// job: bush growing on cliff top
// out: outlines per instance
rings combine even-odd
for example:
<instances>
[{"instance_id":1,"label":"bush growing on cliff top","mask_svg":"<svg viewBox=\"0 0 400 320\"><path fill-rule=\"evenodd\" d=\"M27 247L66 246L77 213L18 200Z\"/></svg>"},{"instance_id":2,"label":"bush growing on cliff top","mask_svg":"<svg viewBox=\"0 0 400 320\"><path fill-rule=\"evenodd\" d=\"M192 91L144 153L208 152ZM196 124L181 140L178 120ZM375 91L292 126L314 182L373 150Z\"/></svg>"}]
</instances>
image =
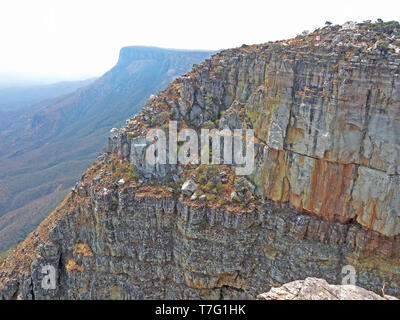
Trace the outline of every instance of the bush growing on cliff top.
<instances>
[{"instance_id":1,"label":"bush growing on cliff top","mask_svg":"<svg viewBox=\"0 0 400 320\"><path fill-rule=\"evenodd\" d=\"M215 69L215 73L220 73L224 70L222 66L217 66Z\"/></svg>"},{"instance_id":2,"label":"bush growing on cliff top","mask_svg":"<svg viewBox=\"0 0 400 320\"><path fill-rule=\"evenodd\" d=\"M388 49L389 44L388 42L383 40L379 40L376 44L376 48L381 51L384 52L386 52Z\"/></svg>"},{"instance_id":3,"label":"bush growing on cliff top","mask_svg":"<svg viewBox=\"0 0 400 320\"><path fill-rule=\"evenodd\" d=\"M8 254L8 251L7 251L0 253L0 264L5 260Z\"/></svg>"},{"instance_id":4,"label":"bush growing on cliff top","mask_svg":"<svg viewBox=\"0 0 400 320\"><path fill-rule=\"evenodd\" d=\"M396 29L399 30L400 30L400 23L396 21L387 21L389 22L384 22L382 25L382 27L385 33L393 33Z\"/></svg>"},{"instance_id":5,"label":"bush growing on cliff top","mask_svg":"<svg viewBox=\"0 0 400 320\"><path fill-rule=\"evenodd\" d=\"M213 165L201 164L199 167L199 172L205 174L208 180L214 176L218 175L220 171L220 169L217 165Z\"/></svg>"},{"instance_id":6,"label":"bush growing on cliff top","mask_svg":"<svg viewBox=\"0 0 400 320\"><path fill-rule=\"evenodd\" d=\"M111 175L114 180L118 180L121 179L121 172L120 168L116 168L114 172L113 171Z\"/></svg>"},{"instance_id":7,"label":"bush growing on cliff top","mask_svg":"<svg viewBox=\"0 0 400 320\"><path fill-rule=\"evenodd\" d=\"M211 129L209 130L216 128L215 122L214 124L212 121L208 120L209 121L205 121L202 125L202 128L207 129Z\"/></svg>"},{"instance_id":8,"label":"bush growing on cliff top","mask_svg":"<svg viewBox=\"0 0 400 320\"><path fill-rule=\"evenodd\" d=\"M118 181L122 178L127 182L128 182L134 179L136 180L140 178L139 174L138 173L133 166L124 164L123 164L119 167L114 167L114 169L111 175L113 179Z\"/></svg>"},{"instance_id":9,"label":"bush growing on cliff top","mask_svg":"<svg viewBox=\"0 0 400 320\"><path fill-rule=\"evenodd\" d=\"M162 125L168 118L169 120L170 114L170 113L166 111L164 111L160 113L155 115L152 119L152 125L154 126L158 125Z\"/></svg>"},{"instance_id":10,"label":"bush growing on cliff top","mask_svg":"<svg viewBox=\"0 0 400 320\"><path fill-rule=\"evenodd\" d=\"M198 181L201 185L205 185L207 181L207 177L203 174L199 174Z\"/></svg>"},{"instance_id":11,"label":"bush growing on cliff top","mask_svg":"<svg viewBox=\"0 0 400 320\"><path fill-rule=\"evenodd\" d=\"M216 195L212 194L210 194L206 195L207 202L208 201L212 201L216 199Z\"/></svg>"},{"instance_id":12,"label":"bush growing on cliff top","mask_svg":"<svg viewBox=\"0 0 400 320\"><path fill-rule=\"evenodd\" d=\"M161 129L166 132L167 131L169 130L169 124L170 123L166 122L165 123L161 125Z\"/></svg>"},{"instance_id":13,"label":"bush growing on cliff top","mask_svg":"<svg viewBox=\"0 0 400 320\"><path fill-rule=\"evenodd\" d=\"M400 30L400 23L396 21L392 21L382 22L384 21L378 22L377 20L377 23L371 23L367 26L371 29L378 32L383 32L389 34L391 34L397 30L398 33Z\"/></svg>"},{"instance_id":14,"label":"bush growing on cliff top","mask_svg":"<svg viewBox=\"0 0 400 320\"><path fill-rule=\"evenodd\" d=\"M131 166L130 166L128 171L125 176L127 182L131 181L133 179L138 180L139 178L140 177L138 172Z\"/></svg>"},{"instance_id":15,"label":"bush growing on cliff top","mask_svg":"<svg viewBox=\"0 0 400 320\"><path fill-rule=\"evenodd\" d=\"M204 98L205 101L207 105L212 105L213 103L213 98L211 94L209 93L207 93Z\"/></svg>"}]
</instances>

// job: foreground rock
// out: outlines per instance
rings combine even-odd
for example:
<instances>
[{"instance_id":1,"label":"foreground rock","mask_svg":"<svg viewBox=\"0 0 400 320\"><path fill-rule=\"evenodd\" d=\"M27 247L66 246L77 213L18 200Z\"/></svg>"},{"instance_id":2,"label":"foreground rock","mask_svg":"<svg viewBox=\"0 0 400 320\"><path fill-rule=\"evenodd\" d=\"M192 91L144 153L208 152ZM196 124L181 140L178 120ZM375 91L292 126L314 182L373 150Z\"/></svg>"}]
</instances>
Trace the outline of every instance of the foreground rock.
<instances>
[{"instance_id":1,"label":"foreground rock","mask_svg":"<svg viewBox=\"0 0 400 320\"><path fill-rule=\"evenodd\" d=\"M385 295L384 297L380 296L373 292L369 291L357 286L347 285L330 285L325 279L311 278L307 278L304 280L299 280L288 283L276 288L272 288L269 292L258 295L257 299L264 300L398 300L397 298Z\"/></svg>"}]
</instances>

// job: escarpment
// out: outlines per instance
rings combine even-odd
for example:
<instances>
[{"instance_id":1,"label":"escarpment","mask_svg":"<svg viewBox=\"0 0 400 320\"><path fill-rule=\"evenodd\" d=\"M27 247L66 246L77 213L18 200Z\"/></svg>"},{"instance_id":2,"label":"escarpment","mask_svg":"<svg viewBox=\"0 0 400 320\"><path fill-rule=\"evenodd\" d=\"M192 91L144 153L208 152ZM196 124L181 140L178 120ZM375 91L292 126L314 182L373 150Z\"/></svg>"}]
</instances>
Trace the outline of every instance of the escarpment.
<instances>
[{"instance_id":1,"label":"escarpment","mask_svg":"<svg viewBox=\"0 0 400 320\"><path fill-rule=\"evenodd\" d=\"M192 71L178 78L163 91L150 99L140 114L126 121L125 128L112 130L108 143L108 152L99 157L99 161L86 171L69 196L35 231L10 254L0 267L0 291L3 298L39 299L50 298L68 299L229 298L253 298L273 286L308 277L324 278L330 283L341 283L343 266L350 265L356 270L356 285L379 293L384 284L386 293L399 297L400 289L400 34L397 23L374 25L362 23L327 27L294 39L226 50L193 67ZM150 128L169 129L171 119L176 121L178 128L253 129L255 134L255 168L249 177L235 176L234 167L226 164L214 165L149 164L144 158L151 142L145 139ZM56 269L56 289L44 289L42 268L47 264ZM186 181L195 189L180 190Z\"/></svg>"}]
</instances>

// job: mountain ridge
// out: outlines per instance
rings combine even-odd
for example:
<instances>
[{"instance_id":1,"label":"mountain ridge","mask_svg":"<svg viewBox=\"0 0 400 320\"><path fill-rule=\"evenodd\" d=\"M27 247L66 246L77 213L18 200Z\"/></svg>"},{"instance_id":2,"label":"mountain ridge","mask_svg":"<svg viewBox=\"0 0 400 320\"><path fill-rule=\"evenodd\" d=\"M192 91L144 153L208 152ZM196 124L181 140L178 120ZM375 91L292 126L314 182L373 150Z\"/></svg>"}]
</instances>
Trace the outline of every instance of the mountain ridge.
<instances>
[{"instance_id":1,"label":"mountain ridge","mask_svg":"<svg viewBox=\"0 0 400 320\"><path fill-rule=\"evenodd\" d=\"M122 125L127 117L137 112L150 95L160 90L174 78L190 69L194 63L200 62L212 52L204 51L165 50L161 48L129 47L121 49L119 62L110 70L91 84L72 93L55 98L48 102L37 104L16 118L7 119L8 126L0 130L0 191L0 216L7 214L14 215L17 209L23 215L31 214L23 209L33 200L48 199L49 194L59 197L60 187L65 193L73 185L83 170L96 159L98 152L102 151L107 134L112 127ZM2 234L2 230L7 227L0 222L0 251L5 249L14 242L12 233ZM38 213L38 217L30 228L23 230L29 231L49 213L51 208ZM129 69L129 65L136 65L135 69ZM49 207L43 203L42 208ZM127 65L123 64L121 60L126 61ZM8 238L13 241L3 241ZM18 234L22 230L17 229Z\"/></svg>"},{"instance_id":2,"label":"mountain ridge","mask_svg":"<svg viewBox=\"0 0 400 320\"><path fill-rule=\"evenodd\" d=\"M44 85L11 87L3 89L0 89L0 111L6 112L15 112L20 109L30 107L34 105L72 92L93 82L97 78L90 78L90 79L75 81L65 81L53 83L54 84Z\"/></svg>"}]
</instances>

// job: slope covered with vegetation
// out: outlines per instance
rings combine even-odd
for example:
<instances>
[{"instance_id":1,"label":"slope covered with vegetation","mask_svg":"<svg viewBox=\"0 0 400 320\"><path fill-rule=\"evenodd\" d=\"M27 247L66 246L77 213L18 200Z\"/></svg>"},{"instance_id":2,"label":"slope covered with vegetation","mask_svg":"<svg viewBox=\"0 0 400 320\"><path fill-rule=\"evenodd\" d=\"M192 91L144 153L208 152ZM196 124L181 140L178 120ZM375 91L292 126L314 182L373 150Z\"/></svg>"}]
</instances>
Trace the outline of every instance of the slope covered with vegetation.
<instances>
[{"instance_id":1,"label":"slope covered with vegetation","mask_svg":"<svg viewBox=\"0 0 400 320\"><path fill-rule=\"evenodd\" d=\"M2 127L0 120L0 251L3 251L26 235L30 231L54 208L55 203L59 201L75 183L82 172L95 160L97 155L102 150L107 135L111 128L121 126L126 118L138 112L147 100L150 94L155 94L176 77L191 69L192 65L206 59L212 52L202 51L173 50L148 47L126 47L121 50L119 60L116 66L90 85L68 94L36 106L20 116L7 119Z\"/></svg>"}]
</instances>

